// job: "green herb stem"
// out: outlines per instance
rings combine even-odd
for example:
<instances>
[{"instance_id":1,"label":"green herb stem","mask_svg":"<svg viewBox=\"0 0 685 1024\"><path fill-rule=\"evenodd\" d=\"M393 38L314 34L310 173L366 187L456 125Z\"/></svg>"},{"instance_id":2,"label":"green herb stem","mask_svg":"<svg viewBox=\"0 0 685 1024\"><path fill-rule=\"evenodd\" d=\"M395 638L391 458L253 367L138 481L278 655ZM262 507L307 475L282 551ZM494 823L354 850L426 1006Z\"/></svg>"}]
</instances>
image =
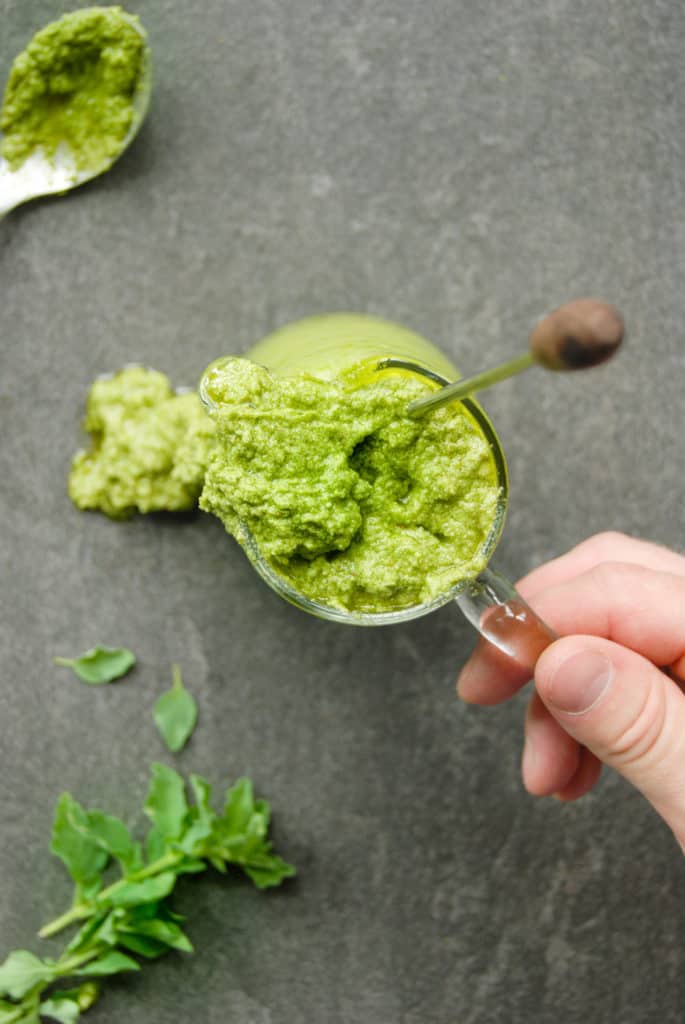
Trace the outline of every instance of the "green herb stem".
<instances>
[{"instance_id":1,"label":"green herb stem","mask_svg":"<svg viewBox=\"0 0 685 1024\"><path fill-rule=\"evenodd\" d=\"M56 962L59 969L59 975L66 977L91 960L99 956L106 948L103 944L98 944L79 955L75 955L68 957L62 957Z\"/></svg>"},{"instance_id":2,"label":"green herb stem","mask_svg":"<svg viewBox=\"0 0 685 1024\"><path fill-rule=\"evenodd\" d=\"M39 937L46 938L56 934L77 921L85 919L93 913L94 909L93 905L79 904L42 927L38 933Z\"/></svg>"},{"instance_id":3,"label":"green herb stem","mask_svg":"<svg viewBox=\"0 0 685 1024\"><path fill-rule=\"evenodd\" d=\"M190 775L189 783L194 800L189 804L185 780L170 767L155 762L144 811L152 823L145 846L148 863L144 865L142 844L134 841L124 821L95 809L86 811L68 792L61 795L55 810L51 849L65 864L76 887L75 903L64 913L42 927L40 937L50 937L77 922L84 922L58 958L42 958L27 950L12 950L0 967L0 1019L3 1024L37 1024L40 1015L74 1020L96 1000L100 982L85 981L72 990L60 987L50 995L51 986L70 977L98 979L140 969L141 963L130 954L153 959L173 949L192 953L192 943L178 923L183 920L165 901L182 873L202 871L210 865L223 872L229 864L239 865L259 889L276 886L296 871L273 851L268 835L270 808L265 800L255 799L251 781L244 777L227 789L221 814L211 806L211 785L199 775ZM120 878L100 890L108 865L116 861L120 867Z\"/></svg>"},{"instance_id":4,"label":"green herb stem","mask_svg":"<svg viewBox=\"0 0 685 1024\"><path fill-rule=\"evenodd\" d=\"M8 1017L4 1018L4 1024L13 1024L22 1020L26 1015L30 1009L35 1009L35 1000L28 1004L24 1002L17 1005L15 1013Z\"/></svg>"},{"instance_id":5,"label":"green herb stem","mask_svg":"<svg viewBox=\"0 0 685 1024\"><path fill-rule=\"evenodd\" d=\"M185 854L179 850L167 853L157 860L136 872L121 878L100 892L92 902L78 904L41 928L38 933L39 937L46 938L56 934L77 921L83 920L91 916L105 904L109 898L125 885L134 882L142 881L174 866L184 859Z\"/></svg>"}]
</instances>

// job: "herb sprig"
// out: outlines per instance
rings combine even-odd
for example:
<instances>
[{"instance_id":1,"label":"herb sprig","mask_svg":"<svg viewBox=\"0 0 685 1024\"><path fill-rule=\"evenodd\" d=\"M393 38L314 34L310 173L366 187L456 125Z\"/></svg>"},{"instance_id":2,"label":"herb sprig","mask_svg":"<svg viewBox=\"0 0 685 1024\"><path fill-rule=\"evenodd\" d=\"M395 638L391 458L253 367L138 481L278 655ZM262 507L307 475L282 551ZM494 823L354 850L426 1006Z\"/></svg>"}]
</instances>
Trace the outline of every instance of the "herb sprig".
<instances>
[{"instance_id":1,"label":"herb sprig","mask_svg":"<svg viewBox=\"0 0 685 1024\"><path fill-rule=\"evenodd\" d=\"M0 966L0 1024L38 1024L41 1016L72 1024L97 1000L99 989L93 979L141 968L132 955L152 960L173 949L191 953L193 948L181 925L184 919L170 908L167 901L181 875L204 872L210 865L224 874L230 866L242 869L259 889L275 886L296 873L294 868L274 853L268 835L271 809L266 801L254 797L252 782L244 777L227 790L220 814L212 807L210 783L196 774L188 778L193 800L189 802L185 780L169 766L155 762L144 810L152 823L143 846L134 840L124 822L99 810L86 810L67 792L57 802L50 850L64 862L76 886L71 907L40 930L41 937L49 937L74 924L80 926L57 959L40 957L26 950L14 950ZM52 984L68 978L80 979L77 988L50 990ZM110 868L119 874L110 882Z\"/></svg>"}]
</instances>

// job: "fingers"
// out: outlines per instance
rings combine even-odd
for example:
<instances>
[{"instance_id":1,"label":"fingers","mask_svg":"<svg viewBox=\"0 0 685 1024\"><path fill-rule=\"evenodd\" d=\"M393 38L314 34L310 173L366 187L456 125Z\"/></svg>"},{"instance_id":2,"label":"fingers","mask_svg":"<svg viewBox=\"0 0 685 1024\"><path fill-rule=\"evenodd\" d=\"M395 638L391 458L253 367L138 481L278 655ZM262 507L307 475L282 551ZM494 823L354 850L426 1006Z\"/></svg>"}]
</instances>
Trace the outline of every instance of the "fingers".
<instances>
[{"instance_id":1,"label":"fingers","mask_svg":"<svg viewBox=\"0 0 685 1024\"><path fill-rule=\"evenodd\" d=\"M490 643L481 638L478 642L471 656L462 669L457 681L457 692L460 698L468 703L487 705L495 705L507 700L529 681L531 675L530 670L520 666Z\"/></svg>"},{"instance_id":2,"label":"fingers","mask_svg":"<svg viewBox=\"0 0 685 1024\"><path fill-rule=\"evenodd\" d=\"M612 531L594 535L561 556L537 568L520 580L517 587L526 600L530 600L534 595L547 588L567 581L594 568L604 562L616 562L637 564L653 570L685 576L685 557L655 543L630 537L619 532Z\"/></svg>"},{"instance_id":3,"label":"fingers","mask_svg":"<svg viewBox=\"0 0 685 1024\"><path fill-rule=\"evenodd\" d=\"M673 666L675 674L680 675L685 667L685 575L652 570L636 564L602 563L577 577L548 587L531 599L533 608L559 635L586 634L607 638L642 654L656 665ZM458 683L458 692L464 700L475 703L493 704L508 699L528 680L529 672L495 652L490 644L480 643L462 671Z\"/></svg>"},{"instance_id":4,"label":"fingers","mask_svg":"<svg viewBox=\"0 0 685 1024\"><path fill-rule=\"evenodd\" d=\"M554 795L562 801L573 801L586 794L596 784L601 772L601 763L598 758L569 735L545 706L538 693L534 691L528 706L525 722L525 741L522 762L522 776L525 787L534 796Z\"/></svg>"},{"instance_id":5,"label":"fingers","mask_svg":"<svg viewBox=\"0 0 685 1024\"><path fill-rule=\"evenodd\" d=\"M525 741L522 759L522 774L525 787L532 795L545 796L557 793L568 785L577 773L580 763L580 749L578 744L562 727L550 713L537 693L533 693L527 709L525 724Z\"/></svg>"},{"instance_id":6,"label":"fingers","mask_svg":"<svg viewBox=\"0 0 685 1024\"><path fill-rule=\"evenodd\" d=\"M535 599L535 610L561 635L584 633L605 637L642 654L657 665L669 665L681 657L685 650L685 577L675 574L657 571L633 564L603 563L576 578L547 589Z\"/></svg>"},{"instance_id":7,"label":"fingers","mask_svg":"<svg viewBox=\"0 0 685 1024\"><path fill-rule=\"evenodd\" d=\"M608 640L589 636L572 636L555 641L540 657L535 670L536 687L542 701L563 730L603 762L614 768L642 792L672 828L681 843L685 840L685 697L673 681L641 655ZM560 792L563 799L575 796L574 784L583 788L587 783L580 764L575 779ZM588 765L584 772L592 774L594 766Z\"/></svg>"},{"instance_id":8,"label":"fingers","mask_svg":"<svg viewBox=\"0 0 685 1024\"><path fill-rule=\"evenodd\" d=\"M579 766L576 773L567 785L554 794L560 800L566 802L574 801L585 795L594 787L600 776L603 763L590 751L584 747L580 747Z\"/></svg>"}]
</instances>

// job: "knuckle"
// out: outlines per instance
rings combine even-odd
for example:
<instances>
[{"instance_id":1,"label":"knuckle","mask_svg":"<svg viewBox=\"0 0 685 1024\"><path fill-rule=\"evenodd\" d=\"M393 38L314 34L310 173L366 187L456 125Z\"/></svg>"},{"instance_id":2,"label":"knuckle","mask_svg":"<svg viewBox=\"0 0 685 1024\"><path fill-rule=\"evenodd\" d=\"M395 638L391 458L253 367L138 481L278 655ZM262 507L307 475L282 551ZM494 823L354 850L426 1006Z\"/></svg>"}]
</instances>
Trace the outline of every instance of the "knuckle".
<instances>
[{"instance_id":1,"label":"knuckle","mask_svg":"<svg viewBox=\"0 0 685 1024\"><path fill-rule=\"evenodd\" d=\"M613 602L621 599L626 594L632 569L624 563L614 560L605 560L592 567L589 571L589 575L596 587L601 590L606 600Z\"/></svg>"},{"instance_id":2,"label":"knuckle","mask_svg":"<svg viewBox=\"0 0 685 1024\"><path fill-rule=\"evenodd\" d=\"M614 560L623 552L630 539L626 534L615 530L607 530L596 534L579 545L599 562Z\"/></svg>"}]
</instances>

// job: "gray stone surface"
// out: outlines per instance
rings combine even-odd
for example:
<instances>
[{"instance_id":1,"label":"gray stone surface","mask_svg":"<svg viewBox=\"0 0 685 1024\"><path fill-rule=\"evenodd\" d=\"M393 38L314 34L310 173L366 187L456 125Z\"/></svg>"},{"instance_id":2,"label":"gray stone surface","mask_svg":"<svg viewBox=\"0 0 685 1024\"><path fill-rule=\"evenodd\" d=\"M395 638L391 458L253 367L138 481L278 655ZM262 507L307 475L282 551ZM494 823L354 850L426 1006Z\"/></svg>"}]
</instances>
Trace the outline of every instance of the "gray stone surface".
<instances>
[{"instance_id":1,"label":"gray stone surface","mask_svg":"<svg viewBox=\"0 0 685 1024\"><path fill-rule=\"evenodd\" d=\"M1 592L0 935L2 950L33 944L37 926L67 902L70 885L47 849L53 803L64 788L139 825L149 762L163 755L149 712L176 660L202 707L200 725L177 765L224 781L248 772L275 804L277 844L301 869L297 882L269 895L215 876L187 882L178 896L199 954L157 962L132 979L113 982L89 1020L263 1024L490 1024L681 1021L685 999L685 879L681 857L667 831L635 793L609 775L589 798L568 807L527 797L517 777L524 698L493 711L460 706L452 682L474 638L449 608L403 627L363 631L314 621L270 594L218 523L204 516L114 523L75 512L64 493L86 387L95 374L134 359L166 370L176 382L192 382L212 357L243 350L270 329L306 314L340 308L373 312L404 322L437 341L468 371L518 351L536 315L575 294L601 293L623 307L631 340L618 362L583 379L533 373L498 387L484 402L505 442L512 475L511 513L496 562L515 576L601 528L619 528L675 546L683 544L685 145L682 129L685 10L672 0L512 0L502 3L467 0L204 0L139 0L154 50L157 83L149 121L132 150L108 176L75 194L19 209L0 225ZM141 658L134 676L118 686L92 692L51 666L51 658L97 642L127 643ZM0 0L2 74L33 31L69 7L54 0Z\"/></svg>"}]
</instances>

